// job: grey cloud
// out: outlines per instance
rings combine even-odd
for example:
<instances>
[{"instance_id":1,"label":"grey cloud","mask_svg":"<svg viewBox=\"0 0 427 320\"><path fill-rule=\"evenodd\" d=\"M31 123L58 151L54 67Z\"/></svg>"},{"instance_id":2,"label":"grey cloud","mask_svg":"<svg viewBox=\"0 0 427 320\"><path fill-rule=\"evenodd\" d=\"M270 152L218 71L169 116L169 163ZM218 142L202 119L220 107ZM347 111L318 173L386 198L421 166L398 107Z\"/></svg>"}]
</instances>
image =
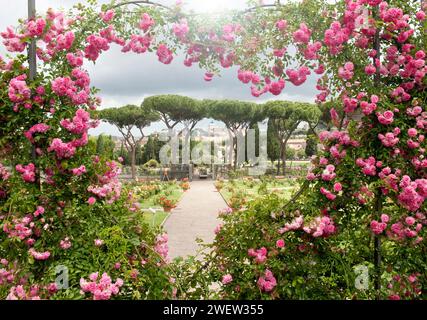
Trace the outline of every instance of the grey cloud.
<instances>
[{"instance_id":1,"label":"grey cloud","mask_svg":"<svg viewBox=\"0 0 427 320\"><path fill-rule=\"evenodd\" d=\"M275 97L269 94L257 99L250 94L250 87L239 82L237 78L237 67L221 71L221 77L215 77L211 83L203 81L204 71L195 66L187 69L183 64L183 56L176 56L171 65L164 65L157 61L156 54L150 53L141 55L131 54L121 54L119 47L114 47L111 51L104 53L97 62L95 66L87 64L87 66L92 78L92 84L101 90L100 95L103 99L103 107L119 106L130 103L137 104L141 103L144 97L150 95L172 93L186 95L201 99L206 98L252 100L258 102L275 99L313 101L316 93L315 86L316 80L314 76L310 77L306 84L300 87L296 87L288 83L282 95ZM0 30L5 30L8 25L16 25L18 19L27 16L27 0L4 1L0 0L1 7L0 16ZM43 12L50 7L57 9L61 7L68 8L80 1L74 0L63 0L59 1L47 0L36 0L38 11ZM116 133L111 126L103 125L96 132ZM245 0L238 0L229 3L234 8L244 7ZM189 4L200 3L200 0L186 0ZM157 0L163 3L172 3L176 0ZM0 44L0 54L5 54L4 48ZM108 0L103 0L99 3L108 3Z\"/></svg>"},{"instance_id":2,"label":"grey cloud","mask_svg":"<svg viewBox=\"0 0 427 320\"><path fill-rule=\"evenodd\" d=\"M175 57L171 65L164 65L157 61L157 57L152 53L140 55L130 54L123 54L115 48L100 58L95 66L90 66L89 69L95 86L101 89L101 95L137 97L155 94L173 93L184 94L198 98L223 98L253 100L259 100L272 99L271 94L259 99L252 97L249 86L239 82L237 78L237 67L221 71L220 77L215 77L210 83L203 80L204 71L195 66L189 68L184 66L182 56ZM289 83L284 91L285 95L290 99L297 100L312 101L316 93L314 89L316 82L316 77L312 76L302 87L296 87Z\"/></svg>"}]
</instances>

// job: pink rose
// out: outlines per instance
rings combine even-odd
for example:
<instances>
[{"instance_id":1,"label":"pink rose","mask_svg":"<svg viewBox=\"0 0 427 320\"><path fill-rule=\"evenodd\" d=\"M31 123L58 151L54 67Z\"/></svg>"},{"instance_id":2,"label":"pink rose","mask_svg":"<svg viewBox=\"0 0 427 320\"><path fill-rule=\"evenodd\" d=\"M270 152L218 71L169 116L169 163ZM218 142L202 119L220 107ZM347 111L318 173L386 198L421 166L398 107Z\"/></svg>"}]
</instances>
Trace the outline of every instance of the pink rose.
<instances>
[{"instance_id":1,"label":"pink rose","mask_svg":"<svg viewBox=\"0 0 427 320\"><path fill-rule=\"evenodd\" d=\"M409 129L408 130L408 134L410 137L414 137L416 136L418 132L417 131L415 128L411 128Z\"/></svg>"},{"instance_id":2,"label":"pink rose","mask_svg":"<svg viewBox=\"0 0 427 320\"><path fill-rule=\"evenodd\" d=\"M341 183L338 182L334 184L334 191L338 192L342 191L342 187Z\"/></svg>"},{"instance_id":3,"label":"pink rose","mask_svg":"<svg viewBox=\"0 0 427 320\"><path fill-rule=\"evenodd\" d=\"M228 274L227 274L223 276L221 281L224 285L228 284L233 281L232 275Z\"/></svg>"},{"instance_id":4,"label":"pink rose","mask_svg":"<svg viewBox=\"0 0 427 320\"><path fill-rule=\"evenodd\" d=\"M280 239L276 241L276 246L279 248L283 248L285 245L285 243L283 239Z\"/></svg>"},{"instance_id":5,"label":"pink rose","mask_svg":"<svg viewBox=\"0 0 427 320\"><path fill-rule=\"evenodd\" d=\"M95 204L96 200L96 198L92 197L90 197L87 202L88 202L89 205L91 205Z\"/></svg>"}]
</instances>

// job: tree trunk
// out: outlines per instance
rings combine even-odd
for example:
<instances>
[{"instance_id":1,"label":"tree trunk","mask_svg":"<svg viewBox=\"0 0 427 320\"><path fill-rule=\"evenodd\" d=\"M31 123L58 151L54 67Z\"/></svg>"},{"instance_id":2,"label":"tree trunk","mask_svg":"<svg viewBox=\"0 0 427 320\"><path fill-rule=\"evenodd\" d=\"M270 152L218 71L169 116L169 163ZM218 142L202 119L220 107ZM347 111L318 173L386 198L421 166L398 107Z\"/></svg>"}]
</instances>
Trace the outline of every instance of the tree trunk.
<instances>
[{"instance_id":1,"label":"tree trunk","mask_svg":"<svg viewBox=\"0 0 427 320\"><path fill-rule=\"evenodd\" d=\"M234 167L233 167L236 172L237 166L237 157L238 159L237 150L237 137L233 137L233 143L234 159Z\"/></svg>"},{"instance_id":2,"label":"tree trunk","mask_svg":"<svg viewBox=\"0 0 427 320\"><path fill-rule=\"evenodd\" d=\"M182 150L182 164L190 164L191 156L191 131L185 133L184 142L184 144Z\"/></svg>"},{"instance_id":3,"label":"tree trunk","mask_svg":"<svg viewBox=\"0 0 427 320\"><path fill-rule=\"evenodd\" d=\"M136 178L136 146L132 146L130 151L131 165L131 169L132 179L135 180Z\"/></svg>"},{"instance_id":4,"label":"tree trunk","mask_svg":"<svg viewBox=\"0 0 427 320\"><path fill-rule=\"evenodd\" d=\"M281 153L279 158L278 156L277 163L277 175L280 175L281 161Z\"/></svg>"},{"instance_id":5,"label":"tree trunk","mask_svg":"<svg viewBox=\"0 0 427 320\"><path fill-rule=\"evenodd\" d=\"M282 163L283 175L287 174L286 173L286 143L282 145L281 144L282 156Z\"/></svg>"}]
</instances>

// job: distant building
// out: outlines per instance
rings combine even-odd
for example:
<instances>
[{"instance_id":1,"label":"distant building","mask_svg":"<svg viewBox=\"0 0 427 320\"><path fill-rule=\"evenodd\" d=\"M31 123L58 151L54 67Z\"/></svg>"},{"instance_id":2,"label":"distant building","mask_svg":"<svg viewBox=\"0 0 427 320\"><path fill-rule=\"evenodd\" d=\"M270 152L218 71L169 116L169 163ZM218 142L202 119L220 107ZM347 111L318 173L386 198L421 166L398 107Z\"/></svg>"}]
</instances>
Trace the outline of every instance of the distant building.
<instances>
[{"instance_id":1,"label":"distant building","mask_svg":"<svg viewBox=\"0 0 427 320\"><path fill-rule=\"evenodd\" d=\"M305 150L306 146L306 140L301 138L296 138L288 140L287 146L292 149L297 150Z\"/></svg>"},{"instance_id":2,"label":"distant building","mask_svg":"<svg viewBox=\"0 0 427 320\"><path fill-rule=\"evenodd\" d=\"M192 139L195 141L200 141L221 142L228 139L229 139L229 134L227 129L226 128L214 125L209 125L207 129L208 130L199 128L194 129L192 135Z\"/></svg>"},{"instance_id":3,"label":"distant building","mask_svg":"<svg viewBox=\"0 0 427 320\"><path fill-rule=\"evenodd\" d=\"M123 138L115 136L111 136L111 138L115 145L115 150L119 150L121 147L123 140Z\"/></svg>"},{"instance_id":4,"label":"distant building","mask_svg":"<svg viewBox=\"0 0 427 320\"><path fill-rule=\"evenodd\" d=\"M115 136L111 136L112 141L115 143L115 148L114 148L116 151L121 149L122 144L124 147L124 138L122 137ZM146 137L144 137L141 143L141 146L143 146L147 143L148 139L147 135Z\"/></svg>"}]
</instances>

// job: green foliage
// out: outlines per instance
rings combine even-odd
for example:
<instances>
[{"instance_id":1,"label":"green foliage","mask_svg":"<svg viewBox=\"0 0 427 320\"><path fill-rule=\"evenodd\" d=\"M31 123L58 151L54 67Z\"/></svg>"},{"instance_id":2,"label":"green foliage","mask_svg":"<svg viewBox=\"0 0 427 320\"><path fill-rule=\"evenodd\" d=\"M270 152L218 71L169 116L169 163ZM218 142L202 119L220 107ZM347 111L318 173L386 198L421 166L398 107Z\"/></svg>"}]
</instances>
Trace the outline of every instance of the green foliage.
<instances>
[{"instance_id":1,"label":"green foliage","mask_svg":"<svg viewBox=\"0 0 427 320\"><path fill-rule=\"evenodd\" d=\"M109 159L113 158L114 154L115 143L114 142L111 137L112 136L106 136L102 134L98 136L96 143L96 154L100 156L102 156Z\"/></svg>"},{"instance_id":2,"label":"green foliage","mask_svg":"<svg viewBox=\"0 0 427 320\"><path fill-rule=\"evenodd\" d=\"M107 272L113 279L122 278L126 284L120 291L119 299L129 299L138 297L144 299L163 299L165 294L150 290L147 286L140 287L142 283L155 283L171 293L172 287L168 280L169 269L163 264L160 268L158 264L161 260L156 252L147 250L147 246L154 246L156 239L156 234L148 226L140 213L132 213L129 209L131 204L127 198L126 190L123 190L123 197L112 205L99 200L93 207L83 203L78 197L72 200L67 201L67 205L62 211L59 220L55 211L46 211L44 215L46 220L53 221L49 225L49 229L42 233L35 250L50 248L51 255L48 261L36 262L27 252L25 243L8 237L3 233L0 237L0 256L7 256L10 263L19 262L19 268L16 272L15 277L21 277L27 274L31 274L27 284L48 284L54 282L56 277L55 267L60 265L68 268L69 284L69 289L60 291L52 299L82 299L79 282L82 277L86 279L91 272ZM22 211L25 207L32 208L33 197L29 195L21 195L19 206ZM59 242L67 237L71 242L71 247L65 250L59 247ZM4 299L8 293L8 286L0 286L0 298ZM104 243L100 246L94 245L95 239L101 239ZM138 281L132 278L132 272L139 272ZM141 259L148 261L143 267L140 263ZM3 229L8 221L3 221L0 225ZM116 263L120 263L120 269L113 268Z\"/></svg>"},{"instance_id":3,"label":"green foliage","mask_svg":"<svg viewBox=\"0 0 427 320\"><path fill-rule=\"evenodd\" d=\"M255 117L259 120L262 113L260 111L262 107L254 103L234 100L204 100L203 103L205 106L207 111L207 115L211 118L216 120L221 121L226 125L226 127L234 133L238 130L246 129L250 124L254 122Z\"/></svg>"},{"instance_id":4,"label":"green foliage","mask_svg":"<svg viewBox=\"0 0 427 320\"><path fill-rule=\"evenodd\" d=\"M122 130L131 127L139 128L143 128L147 126L152 122L157 121L158 119L157 115L149 109L140 107L133 105L128 105L118 108L114 108L104 109L99 112L99 117L109 123L116 126Z\"/></svg>"},{"instance_id":5,"label":"green foliage","mask_svg":"<svg viewBox=\"0 0 427 320\"><path fill-rule=\"evenodd\" d=\"M237 170L237 165L239 160L242 162L245 161L245 156L242 160L237 158L237 136L240 135L243 137L246 130L249 126L265 119L264 111L262 106L251 102L232 100L203 100L203 105L205 106L206 114L211 118L223 122L228 130L233 142L234 156L234 170Z\"/></svg>"},{"instance_id":6,"label":"green foliage","mask_svg":"<svg viewBox=\"0 0 427 320\"><path fill-rule=\"evenodd\" d=\"M270 133L275 135L280 147L280 152L283 169L283 174L285 174L286 166L286 160L290 152L287 147L287 142L303 121L309 124L310 128L314 128L318 124L321 113L318 107L314 105L306 103L299 103L284 101L271 101L266 103L265 108L265 114L269 117ZM275 152L277 152L274 147L270 147L270 152L271 156L275 156Z\"/></svg>"},{"instance_id":7,"label":"green foliage","mask_svg":"<svg viewBox=\"0 0 427 320\"><path fill-rule=\"evenodd\" d=\"M158 161L154 159L152 159L148 161L144 164L145 169L146 168L158 168L160 165Z\"/></svg>"},{"instance_id":8,"label":"green foliage","mask_svg":"<svg viewBox=\"0 0 427 320\"><path fill-rule=\"evenodd\" d=\"M269 192L268 191L267 187L268 185L266 181L263 181L259 186L257 191L259 195L265 195Z\"/></svg>"},{"instance_id":9,"label":"green foliage","mask_svg":"<svg viewBox=\"0 0 427 320\"><path fill-rule=\"evenodd\" d=\"M306 141L305 155L308 157L310 157L317 154L317 146L318 142L317 138L313 135L308 135Z\"/></svg>"},{"instance_id":10,"label":"green foliage","mask_svg":"<svg viewBox=\"0 0 427 320\"><path fill-rule=\"evenodd\" d=\"M267 143L268 141L267 148L267 152L269 159L273 162L279 159L280 157L280 144L278 140L276 130L274 125L273 127L273 120L269 118L268 122L267 131Z\"/></svg>"},{"instance_id":11,"label":"green foliage","mask_svg":"<svg viewBox=\"0 0 427 320\"><path fill-rule=\"evenodd\" d=\"M247 210L222 216L224 223L212 246L213 251L205 257L209 262L209 267L204 276L219 282L224 274L231 274L233 278L231 285L222 285L218 294L223 299L360 299L373 298L375 291L371 283L367 290L358 290L355 286L357 274L353 269L357 266L367 266L371 275L373 271L371 264L365 262L371 259L369 247L371 239L368 230L359 224L367 218L353 206L347 214L352 218L343 218L338 220L338 227L347 226L337 236L326 239L309 237L303 231L287 232L281 235L276 231L300 215L300 211L316 213L318 209L314 201L308 201L311 190L307 190L305 198L283 211L283 201L274 194L260 197L247 205ZM257 281L266 269L272 271L277 281L277 285L272 293L262 293L257 286ZM256 264L248 255L248 249L258 249L262 247L268 248L268 258L266 263ZM285 248L279 249L276 245L277 239L285 239ZM308 213L304 220L311 220Z\"/></svg>"},{"instance_id":12,"label":"green foliage","mask_svg":"<svg viewBox=\"0 0 427 320\"><path fill-rule=\"evenodd\" d=\"M296 154L296 150L292 148L286 148L286 159L293 160L295 160Z\"/></svg>"},{"instance_id":13,"label":"green foliage","mask_svg":"<svg viewBox=\"0 0 427 320\"><path fill-rule=\"evenodd\" d=\"M147 143L143 146L142 153L142 160L141 158L142 163L145 163L153 159L159 162L160 161L159 157L161 148L164 146L165 142L160 140L158 135L150 135L148 138Z\"/></svg>"},{"instance_id":14,"label":"green foliage","mask_svg":"<svg viewBox=\"0 0 427 320\"><path fill-rule=\"evenodd\" d=\"M189 123L189 129L193 129L196 123L204 118L205 114L203 106L196 100L188 97L176 95L161 95L159 96L152 96L144 99L142 106L146 109L151 110L156 113L161 121L170 129L174 128L179 123Z\"/></svg>"},{"instance_id":15,"label":"green foliage","mask_svg":"<svg viewBox=\"0 0 427 320\"><path fill-rule=\"evenodd\" d=\"M99 112L100 118L117 127L123 137L126 148L129 153L129 157L132 171L132 178L136 177L136 167L137 156L140 160L142 156L141 154L140 144L144 136L143 129L148 126L153 122L158 120L158 115L152 109L145 107L140 107L132 105L127 105L120 108L114 108L104 109ZM140 133L141 137L136 137L132 130L138 129Z\"/></svg>"}]
</instances>

